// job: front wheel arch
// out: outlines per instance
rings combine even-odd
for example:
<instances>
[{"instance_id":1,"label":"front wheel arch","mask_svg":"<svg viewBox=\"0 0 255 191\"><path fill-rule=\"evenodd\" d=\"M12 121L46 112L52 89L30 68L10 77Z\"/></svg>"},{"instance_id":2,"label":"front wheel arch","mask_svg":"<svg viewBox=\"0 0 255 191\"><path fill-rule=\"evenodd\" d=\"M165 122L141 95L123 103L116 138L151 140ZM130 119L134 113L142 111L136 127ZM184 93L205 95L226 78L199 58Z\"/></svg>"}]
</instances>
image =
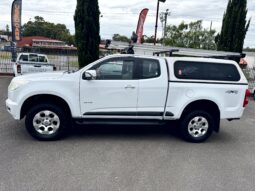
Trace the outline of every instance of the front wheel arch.
<instances>
[{"instance_id":1,"label":"front wheel arch","mask_svg":"<svg viewBox=\"0 0 255 191\"><path fill-rule=\"evenodd\" d=\"M62 98L58 96L47 94L42 94L38 95L32 96L26 99L23 104L21 108L20 119L23 119L27 114L30 109L37 104L46 103L54 103L54 104L59 106L63 108L68 115L72 116L70 107L69 106L67 102Z\"/></svg>"}]
</instances>

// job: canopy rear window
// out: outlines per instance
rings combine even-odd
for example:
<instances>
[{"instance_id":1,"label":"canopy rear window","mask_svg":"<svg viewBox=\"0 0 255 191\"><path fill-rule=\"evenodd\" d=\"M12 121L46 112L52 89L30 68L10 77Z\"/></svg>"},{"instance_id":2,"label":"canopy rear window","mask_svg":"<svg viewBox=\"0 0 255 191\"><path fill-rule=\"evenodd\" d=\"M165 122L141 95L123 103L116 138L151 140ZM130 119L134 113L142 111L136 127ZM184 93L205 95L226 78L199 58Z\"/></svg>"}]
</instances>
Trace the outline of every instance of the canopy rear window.
<instances>
[{"instance_id":1,"label":"canopy rear window","mask_svg":"<svg viewBox=\"0 0 255 191\"><path fill-rule=\"evenodd\" d=\"M229 64L214 63L202 62L182 61L178 61L174 63L174 68L175 76L179 79L184 79L203 80L224 81L234 81L236 82L240 80L240 75L235 65Z\"/></svg>"}]
</instances>

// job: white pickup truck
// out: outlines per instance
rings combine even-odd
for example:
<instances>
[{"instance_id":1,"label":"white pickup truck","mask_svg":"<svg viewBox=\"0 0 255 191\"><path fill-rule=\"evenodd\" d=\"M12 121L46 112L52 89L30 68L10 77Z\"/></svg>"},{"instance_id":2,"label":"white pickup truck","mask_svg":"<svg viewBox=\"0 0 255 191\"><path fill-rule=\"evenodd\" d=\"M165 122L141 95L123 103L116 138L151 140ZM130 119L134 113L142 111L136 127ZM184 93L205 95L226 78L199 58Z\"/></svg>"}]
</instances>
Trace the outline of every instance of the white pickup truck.
<instances>
[{"instance_id":1,"label":"white pickup truck","mask_svg":"<svg viewBox=\"0 0 255 191\"><path fill-rule=\"evenodd\" d=\"M233 61L207 58L177 57L155 57L123 55L116 55L103 58L74 73L58 72L25 75L14 78L8 88L8 98L6 102L7 110L16 120L20 120L26 116L25 124L28 131L34 138L41 140L56 140L64 135L74 122L81 124L166 124L171 121L178 121L180 131L184 139L191 142L203 142L211 135L213 131L218 132L220 127L220 119L232 120L241 118L248 101L248 83L238 64Z\"/></svg>"},{"instance_id":2,"label":"white pickup truck","mask_svg":"<svg viewBox=\"0 0 255 191\"><path fill-rule=\"evenodd\" d=\"M50 63L49 64L49 60L47 56L43 54L29 53L19 53L16 61L13 65L13 67L14 75L17 76L30 73L45 72L55 71L56 69L55 65Z\"/></svg>"}]
</instances>

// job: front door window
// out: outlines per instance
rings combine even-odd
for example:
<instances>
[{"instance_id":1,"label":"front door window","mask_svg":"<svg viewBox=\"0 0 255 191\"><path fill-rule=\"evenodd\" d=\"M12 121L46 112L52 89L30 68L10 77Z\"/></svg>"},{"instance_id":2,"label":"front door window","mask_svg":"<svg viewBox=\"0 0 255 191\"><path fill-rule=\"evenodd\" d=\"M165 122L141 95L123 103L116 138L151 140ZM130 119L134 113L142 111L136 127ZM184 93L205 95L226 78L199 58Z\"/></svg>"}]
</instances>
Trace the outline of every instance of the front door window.
<instances>
[{"instance_id":1,"label":"front door window","mask_svg":"<svg viewBox=\"0 0 255 191\"><path fill-rule=\"evenodd\" d=\"M92 69L96 70L97 76L96 80L132 80L134 75L134 61L132 60L117 59L113 59L104 62L92 68Z\"/></svg>"}]
</instances>

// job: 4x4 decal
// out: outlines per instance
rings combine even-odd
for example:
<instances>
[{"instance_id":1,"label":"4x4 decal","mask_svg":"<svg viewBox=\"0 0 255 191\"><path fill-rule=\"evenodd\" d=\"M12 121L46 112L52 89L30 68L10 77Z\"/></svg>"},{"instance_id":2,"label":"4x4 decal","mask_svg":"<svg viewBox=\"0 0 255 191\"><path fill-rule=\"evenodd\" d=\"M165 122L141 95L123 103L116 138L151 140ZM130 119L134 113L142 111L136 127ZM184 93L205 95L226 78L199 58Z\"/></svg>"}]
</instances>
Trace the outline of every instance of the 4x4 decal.
<instances>
[{"instance_id":1,"label":"4x4 decal","mask_svg":"<svg viewBox=\"0 0 255 191\"><path fill-rule=\"evenodd\" d=\"M238 94L238 91L236 90L228 90L230 91L226 91L226 93L231 94Z\"/></svg>"}]
</instances>

